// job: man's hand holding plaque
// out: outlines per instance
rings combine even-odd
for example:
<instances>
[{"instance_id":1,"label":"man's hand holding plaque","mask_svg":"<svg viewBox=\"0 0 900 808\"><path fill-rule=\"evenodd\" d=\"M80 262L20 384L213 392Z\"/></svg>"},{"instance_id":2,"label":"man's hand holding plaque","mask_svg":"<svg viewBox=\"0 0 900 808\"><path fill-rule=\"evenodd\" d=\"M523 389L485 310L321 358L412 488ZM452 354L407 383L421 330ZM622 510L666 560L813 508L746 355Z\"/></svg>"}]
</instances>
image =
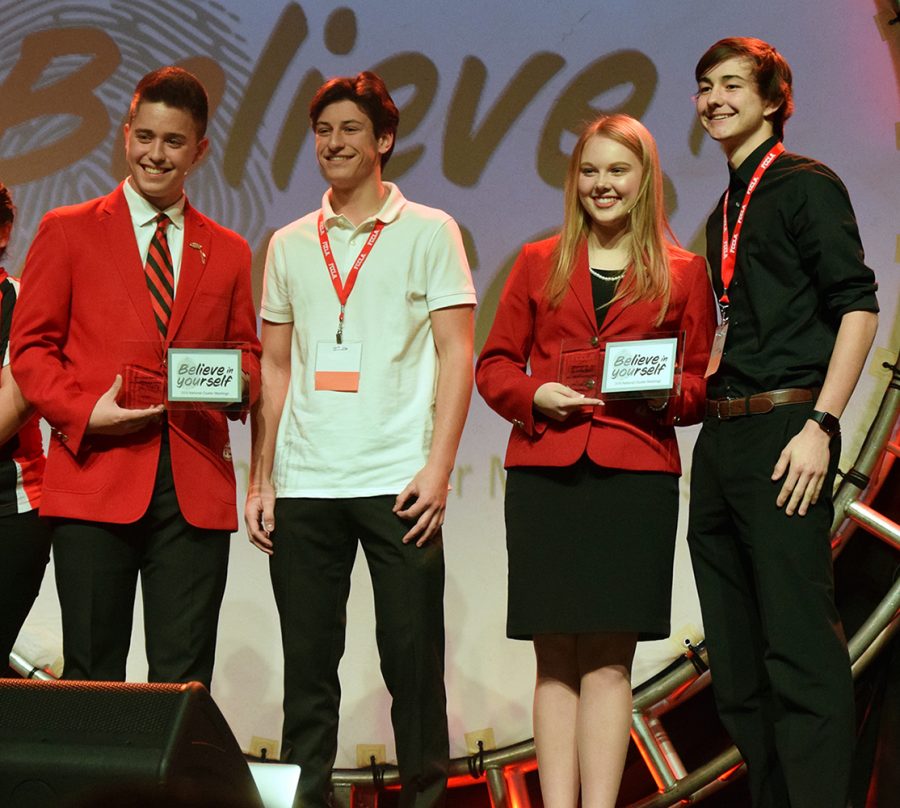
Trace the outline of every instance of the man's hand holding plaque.
<instances>
[{"instance_id":1,"label":"man's hand holding plaque","mask_svg":"<svg viewBox=\"0 0 900 808\"><path fill-rule=\"evenodd\" d=\"M117 375L112 385L98 400L90 416L85 434L124 435L138 431L154 421L158 421L164 410L163 404L158 398L155 403L140 407L142 395L150 395L149 391L152 386L142 389L140 381L129 397L124 387L122 375Z\"/></svg>"}]
</instances>

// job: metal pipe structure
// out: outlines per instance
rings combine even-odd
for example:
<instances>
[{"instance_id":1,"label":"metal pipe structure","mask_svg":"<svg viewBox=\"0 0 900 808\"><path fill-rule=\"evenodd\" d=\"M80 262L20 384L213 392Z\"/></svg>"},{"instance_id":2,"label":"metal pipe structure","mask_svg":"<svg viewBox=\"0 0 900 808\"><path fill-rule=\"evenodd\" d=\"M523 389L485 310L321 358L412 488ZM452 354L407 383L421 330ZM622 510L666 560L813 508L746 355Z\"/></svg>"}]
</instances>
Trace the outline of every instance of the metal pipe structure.
<instances>
[{"instance_id":1,"label":"metal pipe structure","mask_svg":"<svg viewBox=\"0 0 900 808\"><path fill-rule=\"evenodd\" d=\"M865 528L874 535L893 545L896 549L900 549L900 525L894 522L876 511L870 506L862 502L854 501L847 506L847 516L856 524Z\"/></svg>"},{"instance_id":2,"label":"metal pipe structure","mask_svg":"<svg viewBox=\"0 0 900 808\"><path fill-rule=\"evenodd\" d=\"M56 678L52 674L41 668L36 667L29 661L13 650L9 657L9 667L25 679L52 680Z\"/></svg>"},{"instance_id":3,"label":"metal pipe structure","mask_svg":"<svg viewBox=\"0 0 900 808\"><path fill-rule=\"evenodd\" d=\"M896 457L900 456L900 446L897 442L898 416L900 412L900 355L893 365L884 364L884 368L892 373L877 414L859 451L856 462L850 470L844 474L834 497L834 517L832 525L832 545L836 553L840 551L854 531L858 523L848 516L852 504L869 503L874 499L891 470Z\"/></svg>"}]
</instances>

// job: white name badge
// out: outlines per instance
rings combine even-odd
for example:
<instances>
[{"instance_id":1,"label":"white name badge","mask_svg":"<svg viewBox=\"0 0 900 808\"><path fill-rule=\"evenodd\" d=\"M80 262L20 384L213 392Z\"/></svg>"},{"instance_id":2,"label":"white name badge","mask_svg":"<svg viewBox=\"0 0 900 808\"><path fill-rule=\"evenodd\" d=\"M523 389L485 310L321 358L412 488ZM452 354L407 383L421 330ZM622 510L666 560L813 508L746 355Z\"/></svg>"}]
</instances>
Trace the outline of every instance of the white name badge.
<instances>
[{"instance_id":1,"label":"white name badge","mask_svg":"<svg viewBox=\"0 0 900 808\"><path fill-rule=\"evenodd\" d=\"M173 348L168 349L168 385L167 396L170 402L236 403L241 401L241 349Z\"/></svg>"},{"instance_id":2,"label":"white name badge","mask_svg":"<svg viewBox=\"0 0 900 808\"><path fill-rule=\"evenodd\" d=\"M707 378L714 374L719 368L724 351L725 341L727 336L728 326L728 320L723 320L716 328L708 365L704 375Z\"/></svg>"},{"instance_id":3,"label":"white name badge","mask_svg":"<svg viewBox=\"0 0 900 808\"><path fill-rule=\"evenodd\" d=\"M315 378L315 389L345 392L358 392L361 366L361 353L362 343L345 341L339 344L334 341L320 341L316 347Z\"/></svg>"},{"instance_id":4,"label":"white name badge","mask_svg":"<svg viewBox=\"0 0 900 808\"><path fill-rule=\"evenodd\" d=\"M603 394L635 393L665 391L670 391L674 386L679 341L677 337L658 338L658 339L611 341L606 344L606 349L601 390Z\"/></svg>"}]
</instances>

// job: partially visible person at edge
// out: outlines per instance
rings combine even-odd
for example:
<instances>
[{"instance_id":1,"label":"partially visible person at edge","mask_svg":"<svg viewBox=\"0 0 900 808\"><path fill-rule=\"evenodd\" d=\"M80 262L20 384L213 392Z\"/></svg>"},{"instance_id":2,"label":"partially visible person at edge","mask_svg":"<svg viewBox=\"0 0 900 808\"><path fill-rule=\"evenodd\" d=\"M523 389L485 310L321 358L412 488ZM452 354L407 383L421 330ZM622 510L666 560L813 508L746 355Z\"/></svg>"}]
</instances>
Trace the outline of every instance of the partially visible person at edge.
<instances>
[{"instance_id":1,"label":"partially visible person at edge","mask_svg":"<svg viewBox=\"0 0 900 808\"><path fill-rule=\"evenodd\" d=\"M381 672L392 698L391 713L404 806L439 806L445 798L449 749L444 680L443 523L451 474L472 391L474 289L458 226L446 212L408 201L396 185L381 179L395 142L400 115L379 75L365 71L356 76L333 78L318 89L309 107L318 163L327 185L321 207L275 233L270 243L261 311L263 352L261 405L254 411L251 475L245 517L250 540L270 557L270 572L280 618L285 662L283 760L301 764L297 807L322 808L329 804L331 771L336 757L340 698L339 663L343 653L347 598L358 545L364 550L372 581Z\"/></svg>"},{"instance_id":2,"label":"partially visible person at edge","mask_svg":"<svg viewBox=\"0 0 900 808\"><path fill-rule=\"evenodd\" d=\"M792 73L784 57L765 41L730 37L714 44L696 64L696 111L707 134L721 146L728 164L728 187L707 222L707 252L722 316L720 362L710 377L707 415L695 447L691 478L689 537L719 715L747 763L753 804L757 808L846 808L854 738L854 698L847 647L835 603L829 534L833 515L832 492L840 451L840 418L860 375L877 328L876 282L867 265L847 190L832 170L814 160L783 151L784 124L793 112Z\"/></svg>"},{"instance_id":3,"label":"partially visible person at edge","mask_svg":"<svg viewBox=\"0 0 900 808\"><path fill-rule=\"evenodd\" d=\"M170 65L147 73L136 86L124 128L125 156L130 175L107 196L47 212L31 246L22 276L22 290L11 338L13 372L24 393L50 425L51 432L40 514L52 518L54 565L62 618L65 679L118 680L125 679L138 577L141 583L149 681L156 682L198 681L211 686L220 608L226 581L230 535L237 527L236 488L227 420L242 418L241 409L164 409L166 362L171 345L239 346L242 350L240 386L248 407L258 392L260 350L250 284L251 251L245 240L197 211L184 195L185 178L207 151L208 96L201 82L190 72ZM128 376L141 377L145 396L133 397Z\"/></svg>"},{"instance_id":4,"label":"partially visible person at edge","mask_svg":"<svg viewBox=\"0 0 900 808\"><path fill-rule=\"evenodd\" d=\"M0 677L6 671L10 655L21 628L38 594L50 553L50 531L38 515L41 493L41 484L45 463L38 417L22 395L9 367L9 339L11 323L19 289L19 283L0 264L0 408L0 656ZM0 261L4 257L10 240L16 212L9 189L0 181Z\"/></svg>"},{"instance_id":5,"label":"partially visible person at edge","mask_svg":"<svg viewBox=\"0 0 900 808\"><path fill-rule=\"evenodd\" d=\"M559 236L525 246L510 273L490 332L476 367L477 388L489 405L513 424L505 462L508 471L505 502L509 570L508 637L534 641L537 671L534 704L534 732L543 801L546 808L575 808L580 798L583 808L611 808L615 805L628 744L631 715L631 666L637 640L668 637L681 465L673 425L699 421L705 396L704 378L714 326L714 302L704 260L674 245L663 207L662 176L654 138L640 122L624 114L599 117L584 129L571 157L565 183L563 224ZM616 340L676 334L685 335L682 388L670 397L603 401L598 395L600 379L587 379L587 396L559 381L563 343L601 348Z\"/></svg>"}]
</instances>

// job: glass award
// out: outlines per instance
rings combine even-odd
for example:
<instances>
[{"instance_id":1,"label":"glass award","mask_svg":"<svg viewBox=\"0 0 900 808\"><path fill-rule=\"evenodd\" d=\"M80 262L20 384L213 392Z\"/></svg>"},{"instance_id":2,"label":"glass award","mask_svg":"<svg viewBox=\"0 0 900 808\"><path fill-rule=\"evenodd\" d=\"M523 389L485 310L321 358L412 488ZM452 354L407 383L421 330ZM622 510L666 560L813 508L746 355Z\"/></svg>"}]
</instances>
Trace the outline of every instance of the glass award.
<instances>
[{"instance_id":1,"label":"glass award","mask_svg":"<svg viewBox=\"0 0 900 808\"><path fill-rule=\"evenodd\" d=\"M240 405L244 400L244 386L242 378L242 347L240 343L173 341L167 351L167 388L166 405L168 409L183 409L230 408Z\"/></svg>"},{"instance_id":2,"label":"glass award","mask_svg":"<svg viewBox=\"0 0 900 808\"><path fill-rule=\"evenodd\" d=\"M163 404L166 396L166 379L162 369L149 367L135 363L127 363L122 366L122 385L117 400L118 405L125 409L145 409Z\"/></svg>"},{"instance_id":3,"label":"glass award","mask_svg":"<svg viewBox=\"0 0 900 808\"><path fill-rule=\"evenodd\" d=\"M127 409L142 409L163 404L168 410L189 409L225 409L243 412L249 407L249 396L243 381L242 356L247 344L236 342L212 341L173 341L169 346L163 359L162 343L147 341L122 341L111 348L121 359L122 388L117 398L118 405Z\"/></svg>"},{"instance_id":4,"label":"glass award","mask_svg":"<svg viewBox=\"0 0 900 808\"><path fill-rule=\"evenodd\" d=\"M676 332L656 332L645 334L624 335L605 343L600 390L602 399L609 400L628 398L671 398L679 395L681 391L684 343L684 331Z\"/></svg>"},{"instance_id":5,"label":"glass award","mask_svg":"<svg viewBox=\"0 0 900 808\"><path fill-rule=\"evenodd\" d=\"M566 339L562 341L561 346L558 382L588 397L596 398L601 378L602 360L602 350L596 340L589 340Z\"/></svg>"}]
</instances>

